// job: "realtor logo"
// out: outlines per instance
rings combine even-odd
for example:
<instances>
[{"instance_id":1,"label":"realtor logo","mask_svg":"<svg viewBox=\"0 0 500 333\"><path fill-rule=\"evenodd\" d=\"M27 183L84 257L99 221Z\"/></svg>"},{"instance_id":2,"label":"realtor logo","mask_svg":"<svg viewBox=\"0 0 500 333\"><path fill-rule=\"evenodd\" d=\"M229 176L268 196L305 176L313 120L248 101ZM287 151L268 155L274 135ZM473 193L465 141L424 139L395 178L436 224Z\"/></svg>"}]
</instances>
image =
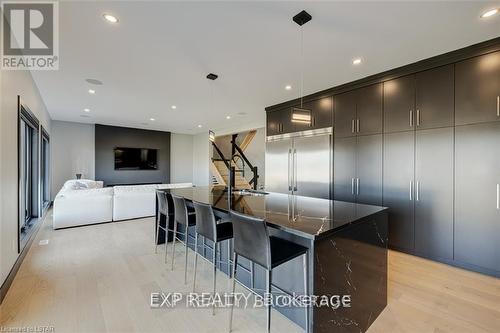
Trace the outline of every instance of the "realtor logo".
<instances>
[{"instance_id":1,"label":"realtor logo","mask_svg":"<svg viewBox=\"0 0 500 333\"><path fill-rule=\"evenodd\" d=\"M2 10L2 51L1 68L5 70L57 70L59 61L58 56L58 3L54 1L27 2L23 1L3 1L1 6Z\"/></svg>"}]
</instances>

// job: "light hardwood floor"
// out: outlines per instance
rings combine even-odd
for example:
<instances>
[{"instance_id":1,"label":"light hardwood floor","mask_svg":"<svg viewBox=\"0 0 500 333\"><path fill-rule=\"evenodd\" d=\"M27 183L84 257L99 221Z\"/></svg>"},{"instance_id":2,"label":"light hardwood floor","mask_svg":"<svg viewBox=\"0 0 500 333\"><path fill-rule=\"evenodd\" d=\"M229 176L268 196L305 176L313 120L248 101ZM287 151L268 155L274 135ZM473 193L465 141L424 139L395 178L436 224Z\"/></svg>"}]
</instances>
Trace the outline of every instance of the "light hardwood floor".
<instances>
[{"instance_id":1,"label":"light hardwood floor","mask_svg":"<svg viewBox=\"0 0 500 333\"><path fill-rule=\"evenodd\" d=\"M163 247L159 248L159 254L154 254L153 240L154 220L150 218L53 231L50 211L0 308L0 327L51 326L59 332L226 332L228 323L228 311L220 308L213 317L210 309L150 309L150 292L191 291L191 281L186 286L183 282L183 254L179 245L176 260L176 269L172 273L163 262ZM396 252L389 251L389 265L388 306L370 328L368 333L389 332L500 332L500 280ZM251 310L235 310L234 332L248 332L265 331L265 312L261 309ZM211 265L202 260L199 265L197 291L211 291ZM273 310L272 332L301 332L300 328ZM229 291L229 280L220 273L217 285L220 291ZM188 277L192 279L193 255L191 251ZM49 245L39 245L39 240L49 239Z\"/></svg>"}]
</instances>

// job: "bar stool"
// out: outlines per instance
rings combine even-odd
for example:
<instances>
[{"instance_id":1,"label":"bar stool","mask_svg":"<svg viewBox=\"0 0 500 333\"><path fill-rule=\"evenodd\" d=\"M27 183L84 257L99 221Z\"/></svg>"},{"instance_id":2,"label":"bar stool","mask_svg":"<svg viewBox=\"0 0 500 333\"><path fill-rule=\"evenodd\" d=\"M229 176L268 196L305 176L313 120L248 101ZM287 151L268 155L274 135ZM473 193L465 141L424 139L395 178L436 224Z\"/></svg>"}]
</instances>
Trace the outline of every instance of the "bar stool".
<instances>
[{"instance_id":1,"label":"bar stool","mask_svg":"<svg viewBox=\"0 0 500 333\"><path fill-rule=\"evenodd\" d=\"M227 240L228 248L228 262L229 264L230 241L233 237L233 228L231 222L217 223L211 205L204 204L199 202L193 201L196 217L195 253L194 268L193 291L194 293L195 291L198 251L198 236L201 235L207 239L211 240L214 244L213 249L213 292L215 298L216 284L217 256L216 258L217 248L220 253L220 243ZM215 303L214 301L212 314L215 315Z\"/></svg>"},{"instance_id":2,"label":"bar stool","mask_svg":"<svg viewBox=\"0 0 500 333\"><path fill-rule=\"evenodd\" d=\"M167 261L167 249L169 224L174 215L173 208L173 203L171 194L164 191L156 191L158 205L157 220L157 224L155 242L155 253L157 253L159 234L161 228L165 233L165 264ZM165 227L161 226L161 218L163 215L165 218Z\"/></svg>"},{"instance_id":3,"label":"bar stool","mask_svg":"<svg viewBox=\"0 0 500 333\"><path fill-rule=\"evenodd\" d=\"M304 295L308 295L308 249L305 247L290 241L269 235L265 220L230 211L230 213L233 224L233 231L234 235L233 270L232 292L234 296L238 256L241 256L265 268L267 272L266 281L266 293L271 296L272 273L272 269L297 257L303 256L304 276ZM271 317L271 306L266 303L267 311L267 332L270 332ZM305 305L306 332L309 332L309 309ZM234 305L233 301L230 312L229 327L231 333Z\"/></svg>"},{"instance_id":4,"label":"bar stool","mask_svg":"<svg viewBox=\"0 0 500 333\"><path fill-rule=\"evenodd\" d=\"M196 225L195 212L189 212L187 208L185 198L180 196L172 195L174 206L174 229L172 230L168 229L169 231L173 231L172 260L172 264L171 268L173 271L174 267L175 245L176 239L182 241L177 237L178 233L184 236L185 252L185 274L184 278L185 285L187 282L187 272L188 250L188 227ZM184 232L178 231L178 224L184 225Z\"/></svg>"}]
</instances>

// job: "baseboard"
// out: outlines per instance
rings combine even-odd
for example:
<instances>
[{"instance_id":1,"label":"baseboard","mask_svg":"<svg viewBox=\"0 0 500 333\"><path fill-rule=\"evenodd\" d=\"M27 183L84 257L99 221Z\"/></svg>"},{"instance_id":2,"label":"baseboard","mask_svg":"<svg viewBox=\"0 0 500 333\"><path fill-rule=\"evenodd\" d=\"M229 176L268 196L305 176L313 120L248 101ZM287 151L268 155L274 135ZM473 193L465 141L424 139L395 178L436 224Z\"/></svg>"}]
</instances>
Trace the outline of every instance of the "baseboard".
<instances>
[{"instance_id":1,"label":"baseboard","mask_svg":"<svg viewBox=\"0 0 500 333\"><path fill-rule=\"evenodd\" d=\"M416 256L433 261L439 262L445 264L459 268L460 268L478 273L487 275L495 277L500 277L500 272L495 270L489 269L474 265L462 262L455 260L446 259L438 257L435 257L427 255L406 249L393 246L389 246L389 249L408 254Z\"/></svg>"},{"instance_id":2,"label":"baseboard","mask_svg":"<svg viewBox=\"0 0 500 333\"><path fill-rule=\"evenodd\" d=\"M49 211L50 205L46 210L45 215L37 221L33 227L35 229L31 233L28 240L27 240L26 244L20 253L17 259L4 282L0 288L0 304L2 303L16 275L36 236L47 215L48 209Z\"/></svg>"}]
</instances>

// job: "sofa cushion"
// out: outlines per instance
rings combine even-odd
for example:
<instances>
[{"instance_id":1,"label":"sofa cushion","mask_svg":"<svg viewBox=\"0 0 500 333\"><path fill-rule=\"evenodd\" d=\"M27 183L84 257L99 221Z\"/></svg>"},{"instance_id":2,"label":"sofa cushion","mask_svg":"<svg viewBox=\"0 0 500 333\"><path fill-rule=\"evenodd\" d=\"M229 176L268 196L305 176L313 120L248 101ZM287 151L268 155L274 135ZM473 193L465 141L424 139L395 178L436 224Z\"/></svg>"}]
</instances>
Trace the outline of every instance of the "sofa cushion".
<instances>
[{"instance_id":1,"label":"sofa cushion","mask_svg":"<svg viewBox=\"0 0 500 333\"><path fill-rule=\"evenodd\" d=\"M98 181L86 179L73 179L65 182L63 186L62 190L75 190L88 189L101 188L103 187L103 183L102 181Z\"/></svg>"},{"instance_id":2,"label":"sofa cushion","mask_svg":"<svg viewBox=\"0 0 500 333\"><path fill-rule=\"evenodd\" d=\"M158 185L154 184L152 185L134 185L118 186L114 186L115 195L127 194L142 193L146 192L147 193L155 193L155 192L158 187Z\"/></svg>"}]
</instances>

